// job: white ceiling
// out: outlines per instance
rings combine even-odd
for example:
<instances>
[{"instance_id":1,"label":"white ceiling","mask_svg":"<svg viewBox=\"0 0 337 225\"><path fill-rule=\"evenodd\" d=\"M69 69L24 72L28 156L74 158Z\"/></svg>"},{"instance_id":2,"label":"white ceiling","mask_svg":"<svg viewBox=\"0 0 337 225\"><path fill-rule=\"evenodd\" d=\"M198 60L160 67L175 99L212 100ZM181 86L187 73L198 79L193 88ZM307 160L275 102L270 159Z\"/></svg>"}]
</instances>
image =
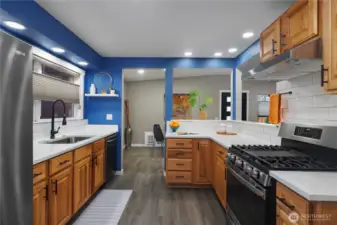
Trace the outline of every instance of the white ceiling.
<instances>
[{"instance_id":1,"label":"white ceiling","mask_svg":"<svg viewBox=\"0 0 337 225\"><path fill-rule=\"evenodd\" d=\"M213 57L214 52L222 52L224 57L235 57L260 37L259 33L285 11L293 0L161 0L72 0L68 1L62 0L35 0L41 6L100 54L107 57L181 57L185 51L193 51L193 57ZM242 38L242 32L253 31L256 35L248 40ZM238 48L238 52L234 54L229 54L227 49L232 47Z\"/></svg>"},{"instance_id":2,"label":"white ceiling","mask_svg":"<svg viewBox=\"0 0 337 225\"><path fill-rule=\"evenodd\" d=\"M165 77L165 70L163 69L144 69L144 74L140 74L138 73L138 69L125 69L123 70L124 80L127 82L139 81L152 80L157 80L164 79ZM180 69L174 69L173 76L176 79L192 77L207 76L231 75L231 69L182 69L178 68Z\"/></svg>"}]
</instances>

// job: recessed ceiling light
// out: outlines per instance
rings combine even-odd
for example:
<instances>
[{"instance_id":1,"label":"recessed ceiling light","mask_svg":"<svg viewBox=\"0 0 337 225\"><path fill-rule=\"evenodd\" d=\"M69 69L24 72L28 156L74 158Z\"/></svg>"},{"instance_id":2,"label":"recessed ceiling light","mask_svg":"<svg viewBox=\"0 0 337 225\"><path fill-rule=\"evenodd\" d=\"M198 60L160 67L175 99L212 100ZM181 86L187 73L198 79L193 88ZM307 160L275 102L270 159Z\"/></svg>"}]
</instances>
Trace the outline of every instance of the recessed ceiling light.
<instances>
[{"instance_id":1,"label":"recessed ceiling light","mask_svg":"<svg viewBox=\"0 0 337 225\"><path fill-rule=\"evenodd\" d=\"M234 53L237 52L237 48L232 48L228 49L229 54L230 53Z\"/></svg>"},{"instance_id":2,"label":"recessed ceiling light","mask_svg":"<svg viewBox=\"0 0 337 225\"><path fill-rule=\"evenodd\" d=\"M246 39L250 38L254 36L254 33L252 32L246 32L241 36Z\"/></svg>"},{"instance_id":3,"label":"recessed ceiling light","mask_svg":"<svg viewBox=\"0 0 337 225\"><path fill-rule=\"evenodd\" d=\"M51 48L52 51L56 53L63 53L66 51L64 49L56 47Z\"/></svg>"},{"instance_id":4,"label":"recessed ceiling light","mask_svg":"<svg viewBox=\"0 0 337 225\"><path fill-rule=\"evenodd\" d=\"M222 53L221 52L218 52L214 53L214 56L217 57L221 57L222 55Z\"/></svg>"},{"instance_id":5,"label":"recessed ceiling light","mask_svg":"<svg viewBox=\"0 0 337 225\"><path fill-rule=\"evenodd\" d=\"M23 30L27 28L23 25L19 23L11 21L4 21L3 23L8 27L19 30Z\"/></svg>"},{"instance_id":6,"label":"recessed ceiling light","mask_svg":"<svg viewBox=\"0 0 337 225\"><path fill-rule=\"evenodd\" d=\"M82 66L87 66L88 64L89 63L85 61L81 61L77 63Z\"/></svg>"},{"instance_id":7,"label":"recessed ceiling light","mask_svg":"<svg viewBox=\"0 0 337 225\"><path fill-rule=\"evenodd\" d=\"M185 52L184 55L188 57L188 56L192 56L192 52Z\"/></svg>"},{"instance_id":8,"label":"recessed ceiling light","mask_svg":"<svg viewBox=\"0 0 337 225\"><path fill-rule=\"evenodd\" d=\"M141 69L139 69L138 72L140 74L144 74L145 72L145 70Z\"/></svg>"}]
</instances>

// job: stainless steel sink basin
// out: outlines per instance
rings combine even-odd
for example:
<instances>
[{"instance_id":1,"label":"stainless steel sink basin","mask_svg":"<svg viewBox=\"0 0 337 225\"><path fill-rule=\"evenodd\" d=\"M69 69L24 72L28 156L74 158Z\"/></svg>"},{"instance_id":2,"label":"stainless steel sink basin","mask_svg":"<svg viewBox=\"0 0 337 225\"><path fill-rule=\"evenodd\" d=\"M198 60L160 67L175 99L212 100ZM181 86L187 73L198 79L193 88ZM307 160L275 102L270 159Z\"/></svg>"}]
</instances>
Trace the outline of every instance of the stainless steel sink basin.
<instances>
[{"instance_id":1,"label":"stainless steel sink basin","mask_svg":"<svg viewBox=\"0 0 337 225\"><path fill-rule=\"evenodd\" d=\"M178 133L178 135L198 135L198 133L185 132L183 133Z\"/></svg>"},{"instance_id":2,"label":"stainless steel sink basin","mask_svg":"<svg viewBox=\"0 0 337 225\"><path fill-rule=\"evenodd\" d=\"M91 138L90 136L84 136L86 137L82 136L67 136L69 137L59 138L61 139L51 140L43 141L40 143L47 144L71 144L75 143Z\"/></svg>"}]
</instances>

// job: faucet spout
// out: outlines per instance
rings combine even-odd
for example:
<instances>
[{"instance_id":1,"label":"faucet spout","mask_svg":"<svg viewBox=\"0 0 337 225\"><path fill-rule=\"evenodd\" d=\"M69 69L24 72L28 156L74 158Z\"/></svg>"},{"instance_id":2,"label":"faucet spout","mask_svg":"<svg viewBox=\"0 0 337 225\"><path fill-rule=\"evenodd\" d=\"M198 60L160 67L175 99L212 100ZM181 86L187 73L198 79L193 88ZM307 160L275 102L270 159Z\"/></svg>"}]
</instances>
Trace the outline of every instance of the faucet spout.
<instances>
[{"instance_id":1,"label":"faucet spout","mask_svg":"<svg viewBox=\"0 0 337 225\"><path fill-rule=\"evenodd\" d=\"M62 103L64 111L63 119L62 124L62 125L66 125L67 124L66 117L66 109L64 101L60 99L59 99L55 101L54 102L52 108L52 116L50 136L50 139L54 139L55 137L55 133L56 135L59 131L59 127L55 132L54 126L55 118L55 104L58 102Z\"/></svg>"}]
</instances>

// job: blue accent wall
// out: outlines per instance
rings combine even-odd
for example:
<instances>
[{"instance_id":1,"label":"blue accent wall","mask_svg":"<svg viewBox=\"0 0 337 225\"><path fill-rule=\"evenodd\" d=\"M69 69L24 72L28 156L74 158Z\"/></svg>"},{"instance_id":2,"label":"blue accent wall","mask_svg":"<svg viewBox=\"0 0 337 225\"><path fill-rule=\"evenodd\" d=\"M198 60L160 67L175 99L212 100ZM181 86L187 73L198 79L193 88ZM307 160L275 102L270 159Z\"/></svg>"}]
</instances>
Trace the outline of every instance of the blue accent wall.
<instances>
[{"instance_id":1,"label":"blue accent wall","mask_svg":"<svg viewBox=\"0 0 337 225\"><path fill-rule=\"evenodd\" d=\"M237 55L236 62L236 67L237 67L245 62L260 52L260 40L257 40L245 50L238 56Z\"/></svg>"}]
</instances>

